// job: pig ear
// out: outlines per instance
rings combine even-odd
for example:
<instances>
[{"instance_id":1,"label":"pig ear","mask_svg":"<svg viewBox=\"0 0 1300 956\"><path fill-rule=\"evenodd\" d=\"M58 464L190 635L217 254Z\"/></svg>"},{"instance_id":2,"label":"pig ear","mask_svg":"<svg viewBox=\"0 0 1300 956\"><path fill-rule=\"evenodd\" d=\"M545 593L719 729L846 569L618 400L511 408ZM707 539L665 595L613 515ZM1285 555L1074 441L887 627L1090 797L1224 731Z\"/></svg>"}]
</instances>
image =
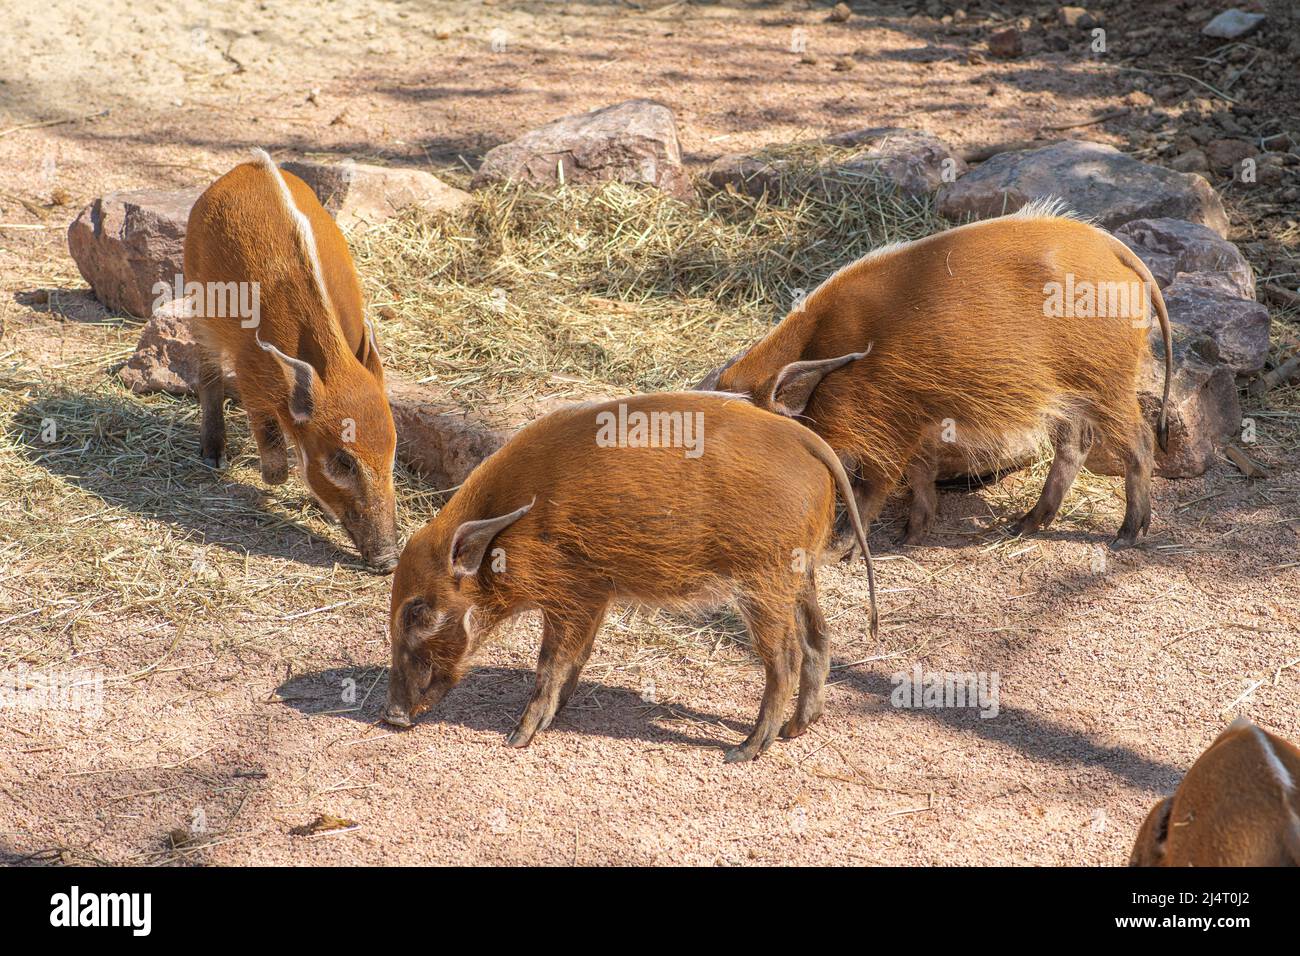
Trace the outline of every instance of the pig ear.
<instances>
[{"instance_id":1,"label":"pig ear","mask_svg":"<svg viewBox=\"0 0 1300 956\"><path fill-rule=\"evenodd\" d=\"M1158 866L1164 861L1173 798L1165 798L1152 809L1140 829L1130 860L1130 866Z\"/></svg>"},{"instance_id":2,"label":"pig ear","mask_svg":"<svg viewBox=\"0 0 1300 956\"><path fill-rule=\"evenodd\" d=\"M454 577L458 580L464 577L477 574L489 546L495 536L528 513L535 503L535 497L530 503L510 513L494 518L463 522L453 534L450 550L450 563Z\"/></svg>"},{"instance_id":3,"label":"pig ear","mask_svg":"<svg viewBox=\"0 0 1300 956\"><path fill-rule=\"evenodd\" d=\"M842 367L867 355L872 350L870 344L865 351L847 354L836 358L793 362L785 366L776 377L769 398L770 407L778 413L792 417L801 415L814 391L825 376Z\"/></svg>"},{"instance_id":4,"label":"pig ear","mask_svg":"<svg viewBox=\"0 0 1300 956\"><path fill-rule=\"evenodd\" d=\"M255 331L255 339L260 348L275 358L283 374L289 389L289 398L288 407L295 423L302 424L310 420L314 408L313 394L319 382L319 378L315 370L308 362L288 356L273 345L262 341Z\"/></svg>"},{"instance_id":5,"label":"pig ear","mask_svg":"<svg viewBox=\"0 0 1300 956\"><path fill-rule=\"evenodd\" d=\"M694 390L705 391L713 391L717 390L721 375L739 360L746 353L742 352L730 358L722 365L712 371L700 382L694 388Z\"/></svg>"},{"instance_id":6,"label":"pig ear","mask_svg":"<svg viewBox=\"0 0 1300 956\"><path fill-rule=\"evenodd\" d=\"M365 332L359 357L364 367L369 371L379 384L383 385L383 369L376 336L372 322L367 319L363 321Z\"/></svg>"}]
</instances>

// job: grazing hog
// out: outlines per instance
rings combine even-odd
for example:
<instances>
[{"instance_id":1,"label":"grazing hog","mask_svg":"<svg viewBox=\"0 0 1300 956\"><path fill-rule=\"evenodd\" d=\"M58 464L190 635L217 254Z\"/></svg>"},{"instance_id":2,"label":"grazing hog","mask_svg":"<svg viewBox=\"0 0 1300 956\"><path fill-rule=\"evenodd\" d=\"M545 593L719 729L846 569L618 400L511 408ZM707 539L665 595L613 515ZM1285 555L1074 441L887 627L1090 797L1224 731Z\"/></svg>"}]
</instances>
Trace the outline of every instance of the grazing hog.
<instances>
[{"instance_id":1,"label":"grazing hog","mask_svg":"<svg viewBox=\"0 0 1300 956\"><path fill-rule=\"evenodd\" d=\"M1194 763L1172 797L1164 799L1153 808L1140 828L1130 859L1130 866L1298 866L1300 857L1300 749L1242 718L1232 723Z\"/></svg>"},{"instance_id":2,"label":"grazing hog","mask_svg":"<svg viewBox=\"0 0 1300 956\"><path fill-rule=\"evenodd\" d=\"M462 677L475 650L496 625L523 610L540 610L543 630L535 688L508 743L521 748L549 724L573 693L607 609L614 602L681 608L735 601L766 670L766 685L756 726L744 743L726 753L727 762L756 759L780 734L795 737L820 716L829 662L829 633L816 599L814 568L833 531L837 488L844 497L867 562L873 634L875 630L874 577L846 472L827 444L800 424L760 410L734 396L692 392L644 395L559 410L529 425L477 468L433 521L413 536L403 551L394 581L390 611L391 665L385 721L403 727L438 702ZM793 718L780 723L797 669L799 694Z\"/></svg>"},{"instance_id":3,"label":"grazing hog","mask_svg":"<svg viewBox=\"0 0 1300 956\"><path fill-rule=\"evenodd\" d=\"M762 408L802 419L851 465L862 520L870 523L901 481L911 489L911 504L903 543L920 543L936 515L937 449L953 441L973 460L992 460L1001 448L1047 427L1056 454L1038 503L1012 525L1016 533L1033 533L1052 522L1095 437L1115 448L1125 465L1126 513L1114 546L1132 546L1149 525L1153 439L1136 399L1140 363L1148 348L1148 297L1160 322L1165 352L1165 386L1157 433L1162 449L1166 443L1170 366L1170 332L1164 301L1146 266L1121 242L1100 229L1059 213L1056 205L1038 203L1009 216L968 224L913 242L882 247L835 273L759 342L705 379L699 388L745 394Z\"/></svg>"},{"instance_id":4,"label":"grazing hog","mask_svg":"<svg viewBox=\"0 0 1300 956\"><path fill-rule=\"evenodd\" d=\"M262 477L269 485L285 482L288 472L287 437L296 449L302 480L324 510L345 527L371 571L390 573L396 565L398 548L393 477L396 431L384 388L383 368L373 329L364 316L360 284L343 235L310 188L297 177L279 170L267 154L258 149L255 160L236 167L207 188L191 209L184 247L186 302L203 354L198 391L202 414L201 457L212 468L224 467L225 436L223 364L232 367L259 451ZM230 309L232 300L253 308Z\"/></svg>"}]
</instances>

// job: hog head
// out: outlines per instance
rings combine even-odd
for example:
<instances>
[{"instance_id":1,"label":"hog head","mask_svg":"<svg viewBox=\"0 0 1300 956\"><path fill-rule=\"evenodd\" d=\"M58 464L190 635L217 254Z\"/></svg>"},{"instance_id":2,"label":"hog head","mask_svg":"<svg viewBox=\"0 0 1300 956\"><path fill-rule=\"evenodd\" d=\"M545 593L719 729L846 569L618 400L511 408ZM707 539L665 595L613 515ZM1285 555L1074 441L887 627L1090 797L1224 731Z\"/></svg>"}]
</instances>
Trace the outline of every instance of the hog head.
<instances>
[{"instance_id":1,"label":"hog head","mask_svg":"<svg viewBox=\"0 0 1300 956\"><path fill-rule=\"evenodd\" d=\"M407 728L419 715L435 706L463 677L472 655L490 626L474 615L481 593L477 576L494 538L529 512L536 500L514 511L497 517L460 522L449 537L437 518L414 536L403 552L396 572L390 608L391 665L385 722Z\"/></svg>"},{"instance_id":2,"label":"hog head","mask_svg":"<svg viewBox=\"0 0 1300 956\"><path fill-rule=\"evenodd\" d=\"M395 427L383 385L383 369L372 329L368 321L360 357L352 352L338 334L330 336L313 357L315 362L289 356L258 337L258 346L274 359L283 377L288 396L279 422L298 452L302 479L322 508L345 528L370 570L387 574L397 566L398 545L393 474L396 441Z\"/></svg>"}]
</instances>

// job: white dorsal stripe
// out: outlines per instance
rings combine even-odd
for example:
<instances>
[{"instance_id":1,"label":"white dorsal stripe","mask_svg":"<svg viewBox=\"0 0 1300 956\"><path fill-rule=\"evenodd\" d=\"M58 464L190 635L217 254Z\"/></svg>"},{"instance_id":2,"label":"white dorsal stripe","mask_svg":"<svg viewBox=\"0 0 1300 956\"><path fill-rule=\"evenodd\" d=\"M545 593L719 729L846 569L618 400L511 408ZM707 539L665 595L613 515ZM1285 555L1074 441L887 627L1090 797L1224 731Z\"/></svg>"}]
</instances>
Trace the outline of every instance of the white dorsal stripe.
<instances>
[{"instance_id":1,"label":"white dorsal stripe","mask_svg":"<svg viewBox=\"0 0 1300 956\"><path fill-rule=\"evenodd\" d=\"M1251 725L1251 732L1263 751L1267 764L1286 794L1290 794L1294 789L1294 781L1289 771L1279 758L1268 737L1258 727Z\"/></svg>"},{"instance_id":2,"label":"white dorsal stripe","mask_svg":"<svg viewBox=\"0 0 1300 956\"><path fill-rule=\"evenodd\" d=\"M892 242L874 249L839 269L818 285L805 299L805 306L810 305L815 297L838 278L864 264L884 258L940 236L976 229L1009 219L1028 220L1053 219L1065 219L1080 222L1088 221L1071 211L1063 197L1048 196L1032 200L1016 211L1003 216L971 222L940 232L913 240Z\"/></svg>"},{"instance_id":3,"label":"white dorsal stripe","mask_svg":"<svg viewBox=\"0 0 1300 956\"><path fill-rule=\"evenodd\" d=\"M290 219L297 242L308 263L321 302L332 318L334 309L324 279L317 245L309 218L297 207L281 171L266 151L256 147L253 151L256 163L266 169L275 183L284 209Z\"/></svg>"}]
</instances>

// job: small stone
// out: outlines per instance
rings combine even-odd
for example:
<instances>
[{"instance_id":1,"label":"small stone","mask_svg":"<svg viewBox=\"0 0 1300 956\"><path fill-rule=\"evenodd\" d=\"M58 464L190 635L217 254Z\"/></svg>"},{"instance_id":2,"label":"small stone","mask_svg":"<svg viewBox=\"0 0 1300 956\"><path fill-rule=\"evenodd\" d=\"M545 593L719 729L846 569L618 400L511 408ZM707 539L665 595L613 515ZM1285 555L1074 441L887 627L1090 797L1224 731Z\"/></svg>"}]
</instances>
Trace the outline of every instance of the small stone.
<instances>
[{"instance_id":1,"label":"small stone","mask_svg":"<svg viewBox=\"0 0 1300 956\"><path fill-rule=\"evenodd\" d=\"M1238 39L1249 34L1261 25L1266 18L1266 14L1256 13L1249 13L1233 7L1217 15L1202 28L1201 33L1206 36L1221 39Z\"/></svg>"},{"instance_id":2,"label":"small stone","mask_svg":"<svg viewBox=\"0 0 1300 956\"><path fill-rule=\"evenodd\" d=\"M1180 172L1189 173L1203 173L1209 170L1208 160L1204 152L1199 149L1191 149L1180 154L1167 164L1170 168Z\"/></svg>"},{"instance_id":3,"label":"small stone","mask_svg":"<svg viewBox=\"0 0 1300 956\"><path fill-rule=\"evenodd\" d=\"M1002 59L1012 59L1021 56L1024 50L1021 32L1014 28L1008 28L992 34L988 41L989 51L992 56Z\"/></svg>"},{"instance_id":4,"label":"small stone","mask_svg":"<svg viewBox=\"0 0 1300 956\"><path fill-rule=\"evenodd\" d=\"M1257 152L1253 145L1241 140L1223 138L1212 140L1206 145L1205 154L1211 166L1218 169L1225 169L1237 166L1243 160L1254 156Z\"/></svg>"},{"instance_id":5,"label":"small stone","mask_svg":"<svg viewBox=\"0 0 1300 956\"><path fill-rule=\"evenodd\" d=\"M828 19L833 22L846 22L852 17L852 11L847 3L841 2L836 4L829 14Z\"/></svg>"},{"instance_id":6,"label":"small stone","mask_svg":"<svg viewBox=\"0 0 1300 956\"><path fill-rule=\"evenodd\" d=\"M1064 6L1059 9L1058 16L1061 24L1067 28L1076 29L1089 29L1098 25L1097 19L1086 8L1075 6Z\"/></svg>"}]
</instances>

